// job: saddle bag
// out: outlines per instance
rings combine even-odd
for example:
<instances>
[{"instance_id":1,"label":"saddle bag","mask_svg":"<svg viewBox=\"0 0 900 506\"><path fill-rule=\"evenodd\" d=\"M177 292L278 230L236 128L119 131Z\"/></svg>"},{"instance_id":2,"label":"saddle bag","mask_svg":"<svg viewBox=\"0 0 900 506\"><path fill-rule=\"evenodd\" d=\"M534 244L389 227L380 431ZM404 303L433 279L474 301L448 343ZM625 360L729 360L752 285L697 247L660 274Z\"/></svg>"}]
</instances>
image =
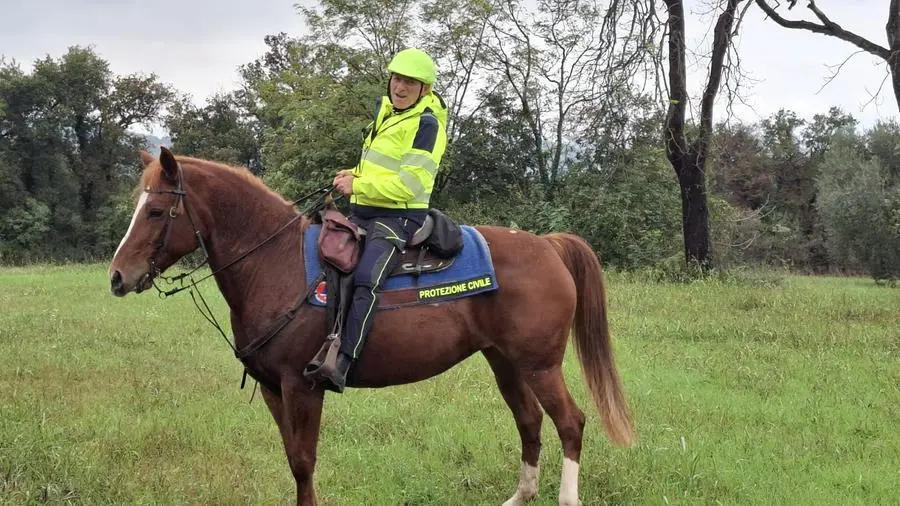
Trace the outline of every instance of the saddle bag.
<instances>
[{"instance_id":1,"label":"saddle bag","mask_svg":"<svg viewBox=\"0 0 900 506\"><path fill-rule=\"evenodd\" d=\"M460 227L449 217L437 209L431 208L428 212L434 223L432 232L424 242L430 251L440 258L451 258L457 255L463 249L463 239Z\"/></svg>"},{"instance_id":2,"label":"saddle bag","mask_svg":"<svg viewBox=\"0 0 900 506\"><path fill-rule=\"evenodd\" d=\"M357 226L350 221L342 212L333 208L328 208L320 212L322 227L318 240L319 253L323 261L344 273L352 273L358 262L360 257L360 236Z\"/></svg>"}]
</instances>

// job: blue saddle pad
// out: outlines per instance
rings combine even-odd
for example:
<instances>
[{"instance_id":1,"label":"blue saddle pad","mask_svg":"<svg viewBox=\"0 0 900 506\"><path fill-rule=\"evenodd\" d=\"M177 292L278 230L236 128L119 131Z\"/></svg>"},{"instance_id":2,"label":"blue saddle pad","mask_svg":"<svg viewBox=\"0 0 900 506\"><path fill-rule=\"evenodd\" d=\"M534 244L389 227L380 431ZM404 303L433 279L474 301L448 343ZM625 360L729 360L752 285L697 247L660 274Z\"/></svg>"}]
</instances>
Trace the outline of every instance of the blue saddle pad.
<instances>
[{"instance_id":1,"label":"blue saddle pad","mask_svg":"<svg viewBox=\"0 0 900 506\"><path fill-rule=\"evenodd\" d=\"M499 287L497 283L489 249L483 235L472 226L461 225L464 247L451 265L443 270L419 275L409 274L393 275L386 280L382 289L382 293L402 291L409 295L406 303L395 305L403 305L443 301L455 299L495 290ZM307 285L313 283L322 271L322 265L318 253L317 241L321 229L321 225L310 225L304 233L304 257ZM327 288L323 281L309 300L313 305L324 306L327 299Z\"/></svg>"}]
</instances>

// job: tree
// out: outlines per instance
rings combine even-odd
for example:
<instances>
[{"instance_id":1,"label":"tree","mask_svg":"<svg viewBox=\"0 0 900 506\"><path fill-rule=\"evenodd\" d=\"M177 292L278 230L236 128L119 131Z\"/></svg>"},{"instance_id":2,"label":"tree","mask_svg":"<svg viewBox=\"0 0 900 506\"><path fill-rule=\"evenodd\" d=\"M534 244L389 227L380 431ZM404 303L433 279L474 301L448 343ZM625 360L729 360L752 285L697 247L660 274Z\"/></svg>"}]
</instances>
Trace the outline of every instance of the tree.
<instances>
[{"instance_id":1,"label":"tree","mask_svg":"<svg viewBox=\"0 0 900 506\"><path fill-rule=\"evenodd\" d=\"M827 114L816 114L811 121L803 120L790 111L782 110L761 122L762 144L775 185L770 204L773 210L767 221L772 231L776 231L786 239L773 244L772 256L790 262L794 267L819 272L827 272L831 267L831 261L826 249L826 235L817 206L818 190L815 182L818 178L820 167L830 155L833 135L837 132L854 128L856 120L837 108L831 108Z\"/></svg>"},{"instance_id":2,"label":"tree","mask_svg":"<svg viewBox=\"0 0 900 506\"><path fill-rule=\"evenodd\" d=\"M596 127L615 107L619 93L646 64L645 59L653 45L652 7L641 1L619 2L566 2L539 0L534 7L524 3L509 0L498 2L499 8L489 20L492 40L486 47L485 69L493 76L502 76L504 87L519 103L523 120L531 131L531 143L526 147L533 151L534 170L551 199L554 195L561 175L572 156L576 138Z\"/></svg>"},{"instance_id":3,"label":"tree","mask_svg":"<svg viewBox=\"0 0 900 506\"><path fill-rule=\"evenodd\" d=\"M451 143L457 139L459 125L480 110L485 100L479 100L477 106L471 107L465 102L471 91L478 91L473 81L485 62L488 23L496 9L494 2L487 0L425 0L422 9L422 20L429 26L417 39L421 41L424 49L437 58L440 72L439 88L450 106L447 133ZM444 186L444 182L440 180L435 182L439 192Z\"/></svg>"},{"instance_id":4,"label":"tree","mask_svg":"<svg viewBox=\"0 0 900 506\"><path fill-rule=\"evenodd\" d=\"M724 197L730 204L750 210L761 210L772 206L776 187L773 171L757 133L753 127L745 124L738 123L729 125L720 124L713 139L711 151L712 178L708 178L713 192Z\"/></svg>"},{"instance_id":5,"label":"tree","mask_svg":"<svg viewBox=\"0 0 900 506\"><path fill-rule=\"evenodd\" d=\"M578 170L566 174L561 199L565 199L569 213L568 226L585 238L607 263L620 267L631 268L655 264L678 253L679 198L671 183L671 170L663 148L655 143L637 143L620 151L617 159L609 161L604 170Z\"/></svg>"},{"instance_id":6,"label":"tree","mask_svg":"<svg viewBox=\"0 0 900 506\"><path fill-rule=\"evenodd\" d=\"M853 131L857 122L852 116L844 113L840 108L831 107L828 114L816 114L804 130L801 138L809 161L804 175L805 179L797 196L800 202L798 217L799 229L807 248L809 265L814 272L826 272L832 267L826 245L827 237L816 202L818 197L815 181L819 178L821 165L825 162L835 134L844 131Z\"/></svg>"},{"instance_id":7,"label":"tree","mask_svg":"<svg viewBox=\"0 0 900 506\"><path fill-rule=\"evenodd\" d=\"M28 256L27 252L38 251L50 230L50 209L43 203L31 197L26 197L23 204L7 211L0 220L0 259L8 260L12 259L19 260L24 256Z\"/></svg>"},{"instance_id":8,"label":"tree","mask_svg":"<svg viewBox=\"0 0 900 506\"><path fill-rule=\"evenodd\" d=\"M171 136L174 150L181 154L210 159L234 165L246 167L258 175L262 172L260 156L261 130L258 120L242 108L235 94L217 94L207 99L205 107L195 107L187 97L172 103L164 123Z\"/></svg>"},{"instance_id":9,"label":"tree","mask_svg":"<svg viewBox=\"0 0 900 506\"><path fill-rule=\"evenodd\" d=\"M819 22L814 22L802 20L789 20L781 16L776 9L778 2L773 6L768 0L755 0L756 4L776 23L784 28L805 30L833 37L851 43L860 49L885 61L891 81L898 109L900 109L900 58L895 57L900 51L900 0L890 0L888 10L886 27L887 47L882 46L844 28L839 24L835 22L820 9L814 0L806 0L808 8ZM797 0L787 0L789 10L796 6Z\"/></svg>"},{"instance_id":10,"label":"tree","mask_svg":"<svg viewBox=\"0 0 900 506\"><path fill-rule=\"evenodd\" d=\"M510 203L513 196L531 196L531 177L528 173L528 167L534 167L533 152L521 149L522 145L532 142L530 137L532 133L522 120L522 112L512 98L500 93L493 93L481 98L485 106L460 126L458 137L451 147L453 152L449 162L446 190L439 195L440 202L459 202L485 200L496 202L495 207Z\"/></svg>"},{"instance_id":11,"label":"tree","mask_svg":"<svg viewBox=\"0 0 900 506\"><path fill-rule=\"evenodd\" d=\"M143 137L130 131L133 126L154 122L173 95L170 88L151 75L114 76L107 63L90 49L73 47L60 58L45 57L34 62L32 73L27 74L14 64L0 64L0 102L3 112L0 119L0 207L16 210L16 223L30 220L50 227L46 235L38 225L34 233L25 234L29 241L18 245L24 255L40 258L92 258L107 241L98 231L98 223L111 215L107 211L112 197L134 184L134 152L143 145Z\"/></svg>"},{"instance_id":12,"label":"tree","mask_svg":"<svg viewBox=\"0 0 900 506\"><path fill-rule=\"evenodd\" d=\"M484 61L485 26L495 8L491 0L446 0L404 1L398 4L389 0L363 0L351 3L329 0L325 0L316 8L299 8L312 32L303 42L311 46L328 47L332 53L342 49L357 56L347 60L346 71L351 75L340 78L355 77L361 85L365 83L373 85L375 90L367 97L365 121L370 121L371 113L369 105L376 95L384 93L387 85L386 68L393 55L404 47L415 46L425 50L434 58L439 70L435 89L445 100L450 110L447 128L449 148L435 181L433 196L438 197L447 184L453 165L451 161L456 152L452 146L460 131L459 126L484 104L469 105L465 97L479 92L478 87L473 85Z\"/></svg>"},{"instance_id":13,"label":"tree","mask_svg":"<svg viewBox=\"0 0 900 506\"><path fill-rule=\"evenodd\" d=\"M350 1L336 0L320 0L316 9L297 5L311 31L307 42L315 41L324 46L344 44L349 47L367 47L377 59L374 65L359 67L352 71L366 73L372 78L379 79L386 68L392 56L408 45L407 41L420 32L414 29L415 20L421 16L421 4L415 0L354 0Z\"/></svg>"},{"instance_id":14,"label":"tree","mask_svg":"<svg viewBox=\"0 0 900 506\"><path fill-rule=\"evenodd\" d=\"M285 195L300 195L329 182L337 171L355 165L359 159L363 128L373 119L375 98L385 90L385 78L375 81L350 69L372 66L372 53L333 44L324 44L285 37L266 38L271 48L261 59L241 69L246 83L238 98L260 124L261 138L260 157L267 183Z\"/></svg>"},{"instance_id":15,"label":"tree","mask_svg":"<svg viewBox=\"0 0 900 506\"><path fill-rule=\"evenodd\" d=\"M685 126L687 100L687 74L685 56L686 49L684 7L682 0L665 0L668 17L666 25L668 29L668 57L669 105L665 123L666 154L676 173L681 191L683 236L685 259L688 264L696 264L703 268L711 267L710 249L709 213L705 177L705 171L713 126L713 106L723 75L725 57L731 47L734 31L737 7L742 0L728 0L715 25L709 75L702 97L699 128L693 139L689 139Z\"/></svg>"},{"instance_id":16,"label":"tree","mask_svg":"<svg viewBox=\"0 0 900 506\"><path fill-rule=\"evenodd\" d=\"M843 130L854 130L857 124L857 120L852 115L844 113L839 107L831 107L827 114L814 114L812 121L804 130L801 139L807 154L813 161L821 161L825 156L830 148L833 136Z\"/></svg>"},{"instance_id":17,"label":"tree","mask_svg":"<svg viewBox=\"0 0 900 506\"><path fill-rule=\"evenodd\" d=\"M769 256L788 263L796 268L824 271L828 268L828 260L823 254L823 238L813 204L816 197L815 179L816 167L802 143L807 122L791 111L780 110L761 122L762 142L771 172L775 179L775 190L772 201L774 211L769 220L772 230L783 236L782 240L774 242ZM814 149L827 149L828 141L809 141L817 144Z\"/></svg>"},{"instance_id":18,"label":"tree","mask_svg":"<svg viewBox=\"0 0 900 506\"><path fill-rule=\"evenodd\" d=\"M593 125L599 110L601 116L616 106L599 107L620 88L628 86L632 77L646 64L642 56L653 52L653 10L644 0L568 2L542 0L533 5L512 0L465 0L405 2L401 5L385 0L363 0L351 3L327 0L316 9L301 9L309 22L317 45L338 44L371 54L373 66L348 69L352 72L383 79L384 68L395 51L410 44L425 48L435 57L439 70L437 89L448 101L451 111L448 132L451 146L465 129L463 125L487 105L483 98L502 93L514 98L522 114L518 117L531 131L529 143L519 147L530 150L535 164L529 168L551 196L561 174L576 153L572 150L578 136ZM458 164L444 163L436 182L436 195L443 189ZM449 149L447 161L461 151Z\"/></svg>"},{"instance_id":19,"label":"tree","mask_svg":"<svg viewBox=\"0 0 900 506\"><path fill-rule=\"evenodd\" d=\"M900 193L900 182L897 177L896 149L883 150L884 146L900 146L900 126L894 123L877 125L861 139L851 132L844 131L836 135L830 155L821 166L821 176L817 183L820 195L817 204L829 234L829 253L846 265L861 264L876 281L886 280L892 282L900 278Z\"/></svg>"}]
</instances>

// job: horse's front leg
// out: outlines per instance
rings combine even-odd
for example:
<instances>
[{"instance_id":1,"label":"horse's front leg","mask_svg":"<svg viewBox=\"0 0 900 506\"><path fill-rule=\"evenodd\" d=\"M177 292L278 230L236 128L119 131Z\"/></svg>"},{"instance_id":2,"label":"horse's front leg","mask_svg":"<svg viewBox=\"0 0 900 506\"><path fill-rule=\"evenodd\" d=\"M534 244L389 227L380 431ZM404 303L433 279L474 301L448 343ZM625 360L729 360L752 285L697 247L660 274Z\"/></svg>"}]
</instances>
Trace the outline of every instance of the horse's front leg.
<instances>
[{"instance_id":1,"label":"horse's front leg","mask_svg":"<svg viewBox=\"0 0 900 506\"><path fill-rule=\"evenodd\" d=\"M320 389L310 391L309 384L300 377L283 380L281 396L262 388L264 398L280 430L289 464L297 486L297 506L315 506L317 503L313 479L324 392Z\"/></svg>"}]
</instances>

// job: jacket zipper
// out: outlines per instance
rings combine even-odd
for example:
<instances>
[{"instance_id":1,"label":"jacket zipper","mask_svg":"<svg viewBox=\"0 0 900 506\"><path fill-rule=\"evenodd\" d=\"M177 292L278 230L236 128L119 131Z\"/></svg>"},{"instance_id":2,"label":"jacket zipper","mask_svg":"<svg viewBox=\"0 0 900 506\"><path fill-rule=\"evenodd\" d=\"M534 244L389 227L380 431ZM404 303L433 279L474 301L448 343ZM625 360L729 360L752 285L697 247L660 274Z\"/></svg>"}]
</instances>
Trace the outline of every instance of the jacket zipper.
<instances>
[{"instance_id":1,"label":"jacket zipper","mask_svg":"<svg viewBox=\"0 0 900 506\"><path fill-rule=\"evenodd\" d=\"M362 173L362 168L368 152L372 143L373 143L376 136L383 131L397 125L402 122L413 118L414 116L409 116L405 118L400 119L394 123L384 128L384 124L390 119L392 113L389 113L379 125L382 128L376 129L373 128L373 132L370 139L368 144L365 148L362 154L360 161L360 176Z\"/></svg>"}]
</instances>

